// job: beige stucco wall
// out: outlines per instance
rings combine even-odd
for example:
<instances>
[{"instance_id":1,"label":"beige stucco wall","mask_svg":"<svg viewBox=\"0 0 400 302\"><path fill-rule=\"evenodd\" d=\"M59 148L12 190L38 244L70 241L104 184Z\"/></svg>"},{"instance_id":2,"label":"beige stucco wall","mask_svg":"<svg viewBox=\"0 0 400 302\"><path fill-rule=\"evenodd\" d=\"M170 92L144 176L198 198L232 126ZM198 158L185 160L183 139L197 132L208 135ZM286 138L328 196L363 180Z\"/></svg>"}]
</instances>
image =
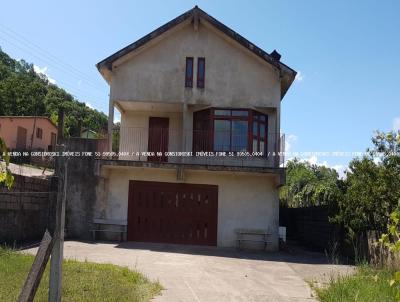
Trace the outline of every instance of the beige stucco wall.
<instances>
[{"instance_id":1,"label":"beige stucco wall","mask_svg":"<svg viewBox=\"0 0 400 302\"><path fill-rule=\"evenodd\" d=\"M249 107L253 106L270 107L278 107L280 102L280 85L279 72L273 67L240 45L220 33L203 21L196 32L190 23L168 32L168 37L164 39L158 37L157 42L151 41L143 48L116 61L113 65L112 77L110 83L111 101L132 101L182 103L195 104L211 104L215 106ZM197 57L206 57L206 66L205 89L196 89ZM194 88L188 88L184 87L186 57L194 57Z\"/></svg>"},{"instance_id":2,"label":"beige stucco wall","mask_svg":"<svg viewBox=\"0 0 400 302\"><path fill-rule=\"evenodd\" d=\"M278 239L279 209L278 192L272 175L262 174L185 170L184 182L194 184L210 184L218 186L218 234L217 245L230 247L235 246L236 236L234 230L238 228L269 229L272 233L272 243L268 248L275 251L278 247ZM145 168L116 168L108 169L103 166L103 172L108 184L107 196L105 201L98 201L95 216L112 219L127 219L128 196L129 180L136 180L170 182L176 182L176 170Z\"/></svg>"},{"instance_id":3,"label":"beige stucco wall","mask_svg":"<svg viewBox=\"0 0 400 302\"><path fill-rule=\"evenodd\" d=\"M168 151L182 151L182 113L177 112L141 111L127 111L121 115L120 141L119 152L128 152L132 155L132 152L148 152L148 137L149 117L165 117L169 119L168 147ZM148 157L138 156L120 156L121 159L140 160L145 161Z\"/></svg>"},{"instance_id":4,"label":"beige stucco wall","mask_svg":"<svg viewBox=\"0 0 400 302\"><path fill-rule=\"evenodd\" d=\"M57 136L57 127L53 125L50 121L44 118L36 118L36 125L33 118L29 117L25 118L17 117L0 117L0 135L3 139L10 150L16 148L17 138L17 130L18 126L27 129L26 144L27 149L31 147L32 134L34 127L34 123L36 128L41 128L43 131L42 139L36 137L36 129L33 136L33 140L32 149L35 150L39 149L48 151L48 146L51 145L51 133L55 133Z\"/></svg>"}]
</instances>

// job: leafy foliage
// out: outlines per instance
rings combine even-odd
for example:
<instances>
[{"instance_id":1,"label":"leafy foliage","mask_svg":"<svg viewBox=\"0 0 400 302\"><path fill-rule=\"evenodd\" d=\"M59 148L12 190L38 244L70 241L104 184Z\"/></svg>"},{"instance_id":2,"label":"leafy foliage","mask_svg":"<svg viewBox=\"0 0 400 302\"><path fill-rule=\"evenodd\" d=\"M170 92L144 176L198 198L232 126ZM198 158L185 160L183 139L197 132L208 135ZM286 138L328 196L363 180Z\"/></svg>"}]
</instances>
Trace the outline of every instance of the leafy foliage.
<instances>
[{"instance_id":1,"label":"leafy foliage","mask_svg":"<svg viewBox=\"0 0 400 302\"><path fill-rule=\"evenodd\" d=\"M5 143L0 137L0 159L5 162L0 162L0 184L5 184L9 190L11 188L14 180L14 178L11 172L8 167L10 162L10 157Z\"/></svg>"},{"instance_id":2,"label":"leafy foliage","mask_svg":"<svg viewBox=\"0 0 400 302\"><path fill-rule=\"evenodd\" d=\"M398 208L393 212L391 213L389 222L388 227L388 233L382 235L379 241L396 257L399 257L400 251L400 209ZM393 272L392 278L388 284L396 290L396 301L400 301L400 271Z\"/></svg>"},{"instance_id":3,"label":"leafy foliage","mask_svg":"<svg viewBox=\"0 0 400 302\"><path fill-rule=\"evenodd\" d=\"M389 221L390 215L397 207L400 199L400 133L389 132L388 134L378 132L372 139L374 146L369 152L369 155L359 159L354 159L349 166L350 171L347 175L346 186L347 189L343 199L339 201L339 212L335 220L354 232L358 234L370 230L385 232Z\"/></svg>"},{"instance_id":4,"label":"leafy foliage","mask_svg":"<svg viewBox=\"0 0 400 302\"><path fill-rule=\"evenodd\" d=\"M21 116L46 116L57 122L58 108L64 108L65 112L65 136L80 136L80 127L88 128L97 132L103 132L107 126L107 116L103 113L88 107L83 103L76 100L73 96L57 86L50 83L45 76L35 73L33 68L33 64L29 64L23 60L19 61L14 60L0 49L0 115Z\"/></svg>"},{"instance_id":5,"label":"leafy foliage","mask_svg":"<svg viewBox=\"0 0 400 302\"><path fill-rule=\"evenodd\" d=\"M288 162L286 170L286 185L281 188L280 195L281 202L290 207L302 207L322 205L330 205L337 202L337 200L341 198L342 194L341 189L342 185L337 173L335 170L327 167L314 165L294 159L294 160Z\"/></svg>"}]
</instances>

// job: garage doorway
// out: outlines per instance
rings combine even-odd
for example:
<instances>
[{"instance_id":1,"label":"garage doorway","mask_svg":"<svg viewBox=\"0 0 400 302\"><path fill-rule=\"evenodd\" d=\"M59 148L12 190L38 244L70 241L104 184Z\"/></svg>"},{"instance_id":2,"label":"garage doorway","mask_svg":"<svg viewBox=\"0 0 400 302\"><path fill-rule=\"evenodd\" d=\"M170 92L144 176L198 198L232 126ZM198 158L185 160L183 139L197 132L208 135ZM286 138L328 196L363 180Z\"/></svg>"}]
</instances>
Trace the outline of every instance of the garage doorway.
<instances>
[{"instance_id":1,"label":"garage doorway","mask_svg":"<svg viewBox=\"0 0 400 302\"><path fill-rule=\"evenodd\" d=\"M138 181L130 181L129 186L128 209L128 232L127 236L129 241L187 244L216 246L217 242L218 190L218 186L208 185L173 183Z\"/></svg>"}]
</instances>

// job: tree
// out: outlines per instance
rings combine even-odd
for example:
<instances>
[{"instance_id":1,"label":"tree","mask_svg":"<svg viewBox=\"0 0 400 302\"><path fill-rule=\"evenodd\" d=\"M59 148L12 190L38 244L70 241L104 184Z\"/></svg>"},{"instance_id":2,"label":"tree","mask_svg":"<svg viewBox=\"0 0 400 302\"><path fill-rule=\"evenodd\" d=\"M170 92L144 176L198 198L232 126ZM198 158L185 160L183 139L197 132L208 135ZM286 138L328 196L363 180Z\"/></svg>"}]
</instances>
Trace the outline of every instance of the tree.
<instances>
[{"instance_id":1,"label":"tree","mask_svg":"<svg viewBox=\"0 0 400 302\"><path fill-rule=\"evenodd\" d=\"M286 170L286 185L281 188L280 197L282 203L290 207L302 207L322 205L332 205L336 204L342 195L338 173L333 169L327 167L314 165L294 159L294 160L288 162Z\"/></svg>"},{"instance_id":2,"label":"tree","mask_svg":"<svg viewBox=\"0 0 400 302\"><path fill-rule=\"evenodd\" d=\"M9 169L10 156L9 155L6 144L5 143L1 137L0 140L0 155L1 153L0 159L4 161L4 164L0 162L0 184L4 184L6 185L9 190L13 184L14 178Z\"/></svg>"},{"instance_id":3,"label":"tree","mask_svg":"<svg viewBox=\"0 0 400 302\"><path fill-rule=\"evenodd\" d=\"M339 211L335 218L336 222L342 224L346 229L355 234L360 234L370 230L374 230L380 232L386 232L391 213L397 208L400 197L400 133L391 132L387 133L377 132L372 139L373 147L365 157L352 160L349 166L350 172L347 173L346 185L347 189L343 199L339 202Z\"/></svg>"},{"instance_id":4,"label":"tree","mask_svg":"<svg viewBox=\"0 0 400 302\"><path fill-rule=\"evenodd\" d=\"M48 82L47 76L35 73L33 65L28 63L23 60L19 61L14 60L0 49L0 115L23 116L31 116L33 115L46 116L55 121L59 108L62 107L65 112L65 136L80 136L80 127L87 128L100 133L107 129L107 116L103 113L88 107L84 103L77 100L70 94L64 90Z\"/></svg>"}]
</instances>

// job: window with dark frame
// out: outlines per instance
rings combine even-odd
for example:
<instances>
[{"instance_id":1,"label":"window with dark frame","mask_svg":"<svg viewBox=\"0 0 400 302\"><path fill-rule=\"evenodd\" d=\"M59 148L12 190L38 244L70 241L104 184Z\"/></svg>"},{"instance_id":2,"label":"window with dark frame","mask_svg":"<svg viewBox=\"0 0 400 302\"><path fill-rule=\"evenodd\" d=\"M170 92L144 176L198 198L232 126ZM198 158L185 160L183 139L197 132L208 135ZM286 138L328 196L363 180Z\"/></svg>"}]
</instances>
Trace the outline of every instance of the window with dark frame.
<instances>
[{"instance_id":1,"label":"window with dark frame","mask_svg":"<svg viewBox=\"0 0 400 302\"><path fill-rule=\"evenodd\" d=\"M193 57L186 57L186 61L185 78L185 87L193 88Z\"/></svg>"},{"instance_id":2,"label":"window with dark frame","mask_svg":"<svg viewBox=\"0 0 400 302\"><path fill-rule=\"evenodd\" d=\"M37 138L42 139L43 134L43 130L41 128L37 128L36 131L36 136Z\"/></svg>"},{"instance_id":3,"label":"window with dark frame","mask_svg":"<svg viewBox=\"0 0 400 302\"><path fill-rule=\"evenodd\" d=\"M204 88L205 86L205 59L204 57L200 57L198 58L197 73L197 88Z\"/></svg>"},{"instance_id":4,"label":"window with dark frame","mask_svg":"<svg viewBox=\"0 0 400 302\"><path fill-rule=\"evenodd\" d=\"M267 115L257 111L249 109L236 109L212 108L200 111L194 113L193 138L193 152L204 151L215 151L238 152L244 151L253 152L261 152L265 157L267 153L267 124L268 119Z\"/></svg>"}]
</instances>

